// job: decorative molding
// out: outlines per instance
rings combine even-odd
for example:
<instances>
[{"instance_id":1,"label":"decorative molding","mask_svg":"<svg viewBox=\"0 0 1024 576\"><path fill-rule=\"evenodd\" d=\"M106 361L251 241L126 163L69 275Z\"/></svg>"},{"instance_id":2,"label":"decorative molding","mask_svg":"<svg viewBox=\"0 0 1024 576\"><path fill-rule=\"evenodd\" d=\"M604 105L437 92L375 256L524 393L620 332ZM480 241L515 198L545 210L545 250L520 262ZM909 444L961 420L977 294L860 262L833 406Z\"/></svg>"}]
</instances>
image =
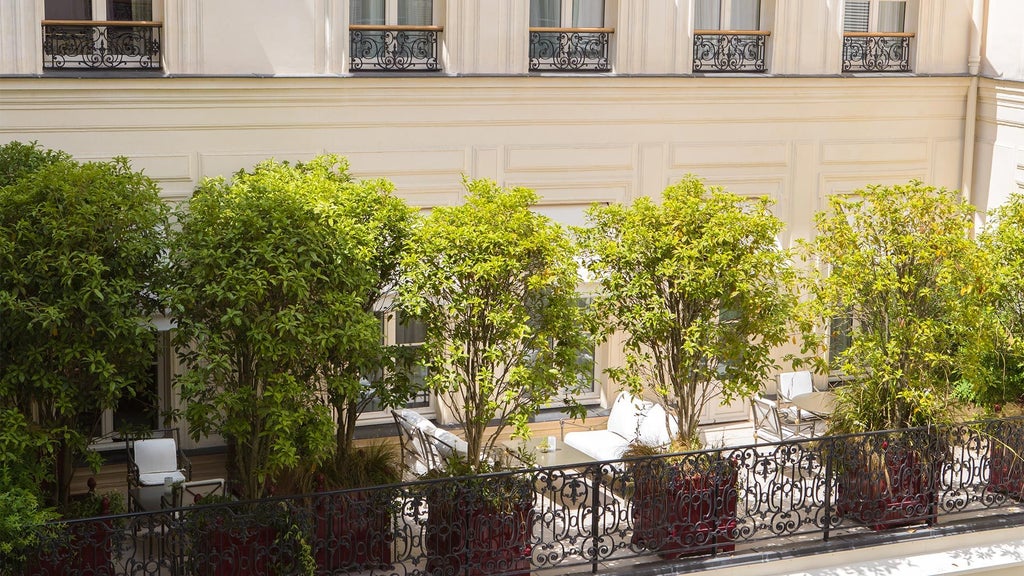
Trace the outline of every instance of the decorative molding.
<instances>
[{"instance_id":1,"label":"decorative molding","mask_svg":"<svg viewBox=\"0 0 1024 576\"><path fill-rule=\"evenodd\" d=\"M505 148L505 173L529 173L595 171L629 171L634 169L634 151L632 146L582 146L570 143L564 146L509 146Z\"/></svg>"},{"instance_id":2,"label":"decorative molding","mask_svg":"<svg viewBox=\"0 0 1024 576\"><path fill-rule=\"evenodd\" d=\"M888 164L899 165L916 164L923 165L927 163L929 158L929 148L928 141L924 139L873 139L869 140L830 140L821 142L821 152L820 156L822 165L847 165Z\"/></svg>"}]
</instances>

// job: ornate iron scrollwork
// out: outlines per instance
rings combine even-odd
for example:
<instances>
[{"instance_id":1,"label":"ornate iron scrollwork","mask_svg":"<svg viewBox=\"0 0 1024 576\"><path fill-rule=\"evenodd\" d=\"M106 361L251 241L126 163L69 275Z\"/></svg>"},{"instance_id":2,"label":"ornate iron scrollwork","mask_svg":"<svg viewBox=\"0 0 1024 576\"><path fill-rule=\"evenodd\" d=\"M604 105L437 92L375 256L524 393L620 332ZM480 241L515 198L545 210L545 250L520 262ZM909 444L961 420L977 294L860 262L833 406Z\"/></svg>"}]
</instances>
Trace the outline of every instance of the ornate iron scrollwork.
<instances>
[{"instance_id":1,"label":"ornate iron scrollwork","mask_svg":"<svg viewBox=\"0 0 1024 576\"><path fill-rule=\"evenodd\" d=\"M106 22L102 24L90 23L72 25L64 23L57 25L43 23L43 69L93 69L97 70L130 69L156 70L161 68L161 26Z\"/></svg>"},{"instance_id":2,"label":"ornate iron scrollwork","mask_svg":"<svg viewBox=\"0 0 1024 576\"><path fill-rule=\"evenodd\" d=\"M607 72L611 70L609 59L609 32L569 31L530 31L530 57L529 68L531 72L544 71L579 72Z\"/></svg>"},{"instance_id":3,"label":"ornate iron scrollwork","mask_svg":"<svg viewBox=\"0 0 1024 576\"><path fill-rule=\"evenodd\" d=\"M350 68L353 72L368 71L402 72L407 71L437 71L441 69L437 56L438 33L433 30L418 30L381 28L350 30Z\"/></svg>"},{"instance_id":4,"label":"ornate iron scrollwork","mask_svg":"<svg viewBox=\"0 0 1024 576\"><path fill-rule=\"evenodd\" d=\"M910 72L910 44L911 36L905 35L848 35L844 36L842 66L842 72Z\"/></svg>"},{"instance_id":5,"label":"ornate iron scrollwork","mask_svg":"<svg viewBox=\"0 0 1024 576\"><path fill-rule=\"evenodd\" d=\"M700 33L695 35L693 54L693 72L764 72L766 68L765 59L767 34L718 33Z\"/></svg>"}]
</instances>

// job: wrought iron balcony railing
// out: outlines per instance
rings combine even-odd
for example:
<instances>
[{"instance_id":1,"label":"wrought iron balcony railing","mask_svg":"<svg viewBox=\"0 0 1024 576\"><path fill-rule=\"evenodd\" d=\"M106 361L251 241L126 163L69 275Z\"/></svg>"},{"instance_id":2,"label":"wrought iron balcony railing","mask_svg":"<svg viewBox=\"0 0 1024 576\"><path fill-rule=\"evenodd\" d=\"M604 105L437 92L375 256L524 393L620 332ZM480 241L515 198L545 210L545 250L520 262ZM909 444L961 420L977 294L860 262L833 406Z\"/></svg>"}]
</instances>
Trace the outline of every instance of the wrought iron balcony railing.
<instances>
[{"instance_id":1,"label":"wrought iron balcony railing","mask_svg":"<svg viewBox=\"0 0 1024 576\"><path fill-rule=\"evenodd\" d=\"M842 72L911 72L910 59L912 33L872 33L846 32L843 39Z\"/></svg>"},{"instance_id":2,"label":"wrought iron balcony railing","mask_svg":"<svg viewBox=\"0 0 1024 576\"><path fill-rule=\"evenodd\" d=\"M370 71L393 72L421 71L432 72L442 70L438 58L438 34L444 30L442 26L409 26L405 25L389 26L365 25L351 25L350 30L350 68L352 72Z\"/></svg>"},{"instance_id":3,"label":"wrought iron balcony railing","mask_svg":"<svg viewBox=\"0 0 1024 576\"><path fill-rule=\"evenodd\" d=\"M52 70L69 69L120 70L132 69L141 70L161 70L161 22L118 21L47 20L42 22L43 68Z\"/></svg>"},{"instance_id":4,"label":"wrought iron balcony railing","mask_svg":"<svg viewBox=\"0 0 1024 576\"><path fill-rule=\"evenodd\" d=\"M693 72L766 72L766 44L770 31L736 31L698 30L694 32Z\"/></svg>"},{"instance_id":5,"label":"wrought iron balcony railing","mask_svg":"<svg viewBox=\"0 0 1024 576\"><path fill-rule=\"evenodd\" d=\"M820 549L815 541L843 536L843 547L879 544L870 531L888 530L887 540L927 537L930 524L941 523L934 535L1012 525L1024 519L1024 417L942 427L920 428L733 447L680 454L542 468L246 502L210 504L52 524L64 538L32 547L28 565L15 572L32 576L51 574L53 565L69 576L92 574L228 574L244 565L247 574L298 573L292 563L311 558L320 573L372 572L397 575L456 574L564 574L591 565L596 573L603 562L657 557L670 558L738 551L737 563L751 560L738 552L767 547L794 555ZM914 525L915 530L889 530Z\"/></svg>"},{"instance_id":6,"label":"wrought iron balcony railing","mask_svg":"<svg viewBox=\"0 0 1024 576\"><path fill-rule=\"evenodd\" d=\"M530 53L529 68L530 72L548 71L571 72L609 72L611 69L609 57L609 39L614 30L610 28L562 28L532 27L530 31Z\"/></svg>"}]
</instances>

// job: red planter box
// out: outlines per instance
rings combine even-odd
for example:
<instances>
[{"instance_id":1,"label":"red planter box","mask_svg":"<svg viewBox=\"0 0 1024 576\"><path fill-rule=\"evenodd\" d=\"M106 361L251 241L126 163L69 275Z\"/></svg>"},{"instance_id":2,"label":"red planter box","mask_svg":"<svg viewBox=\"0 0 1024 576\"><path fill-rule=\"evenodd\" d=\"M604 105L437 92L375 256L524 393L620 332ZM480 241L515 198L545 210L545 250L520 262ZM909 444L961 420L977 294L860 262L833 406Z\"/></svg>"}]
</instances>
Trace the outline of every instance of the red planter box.
<instances>
[{"instance_id":1,"label":"red planter box","mask_svg":"<svg viewBox=\"0 0 1024 576\"><path fill-rule=\"evenodd\" d=\"M529 542L532 530L533 499L520 501L511 511L500 512L479 501L467 491L458 497L445 497L446 491L431 491L427 497L428 511L425 540L427 552L427 572L431 574L450 574L464 576L483 576L513 573L517 575L529 576L531 564L531 550Z\"/></svg>"},{"instance_id":2,"label":"red planter box","mask_svg":"<svg viewBox=\"0 0 1024 576\"><path fill-rule=\"evenodd\" d=\"M351 492L318 497L315 509L315 556L320 574L379 569L386 570L392 566L392 547L393 535L390 510L393 505L387 497L373 492Z\"/></svg>"},{"instance_id":3,"label":"red planter box","mask_svg":"<svg viewBox=\"0 0 1024 576\"><path fill-rule=\"evenodd\" d=\"M217 522L203 532L203 536L195 545L195 555L192 569L194 574L198 576L278 576L272 566L272 550L277 534L273 528L254 526L250 527L229 529Z\"/></svg>"},{"instance_id":4,"label":"red planter box","mask_svg":"<svg viewBox=\"0 0 1024 576\"><path fill-rule=\"evenodd\" d=\"M843 470L839 477L837 496L837 513L841 516L855 520L875 530L881 530L933 521L935 511L937 478L928 474L930 469L938 470L938 466L929 466L917 452L911 449L883 445L880 450L873 451L863 446L857 446L844 462Z\"/></svg>"},{"instance_id":5,"label":"red planter box","mask_svg":"<svg viewBox=\"0 0 1024 576\"><path fill-rule=\"evenodd\" d=\"M93 576L114 576L115 572L112 561L112 539L113 527L109 520L69 524L70 540L54 548L39 552L37 557L29 560L27 576L62 576L71 573Z\"/></svg>"},{"instance_id":6,"label":"red planter box","mask_svg":"<svg viewBox=\"0 0 1024 576\"><path fill-rule=\"evenodd\" d=\"M1000 493L1019 501L1024 500L1024 421L1003 422L1000 428L993 432L993 436L990 440L989 455L989 474L988 489L993 492Z\"/></svg>"},{"instance_id":7,"label":"red planter box","mask_svg":"<svg viewBox=\"0 0 1024 576\"><path fill-rule=\"evenodd\" d=\"M737 525L737 472L734 466L725 466L722 471L688 474L674 468L667 475L654 471L650 474L638 470L632 511L633 531L631 543L649 550L657 550L662 558L669 559L734 550L733 538Z\"/></svg>"}]
</instances>

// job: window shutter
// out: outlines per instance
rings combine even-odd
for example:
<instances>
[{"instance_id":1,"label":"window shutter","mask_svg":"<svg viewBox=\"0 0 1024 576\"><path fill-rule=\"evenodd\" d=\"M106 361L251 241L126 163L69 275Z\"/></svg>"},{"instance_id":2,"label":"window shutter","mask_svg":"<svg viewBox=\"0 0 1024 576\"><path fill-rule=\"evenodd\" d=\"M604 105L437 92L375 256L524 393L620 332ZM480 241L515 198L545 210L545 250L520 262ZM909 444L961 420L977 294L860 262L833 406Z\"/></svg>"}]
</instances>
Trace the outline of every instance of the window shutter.
<instances>
[{"instance_id":1,"label":"window shutter","mask_svg":"<svg viewBox=\"0 0 1024 576\"><path fill-rule=\"evenodd\" d=\"M844 18L844 32L868 32L869 20L870 2L866 1L850 0L845 3Z\"/></svg>"}]
</instances>

